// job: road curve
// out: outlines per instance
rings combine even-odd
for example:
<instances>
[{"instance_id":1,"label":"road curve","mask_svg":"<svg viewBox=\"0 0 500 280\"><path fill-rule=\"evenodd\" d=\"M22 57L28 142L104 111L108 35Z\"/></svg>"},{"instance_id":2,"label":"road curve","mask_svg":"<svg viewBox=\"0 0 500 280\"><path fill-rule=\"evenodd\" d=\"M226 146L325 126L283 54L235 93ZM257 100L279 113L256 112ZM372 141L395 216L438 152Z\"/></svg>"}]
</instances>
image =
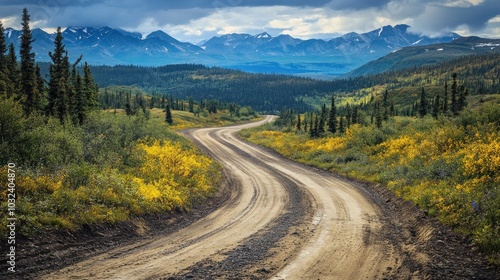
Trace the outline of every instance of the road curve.
<instances>
[{"instance_id":1,"label":"road curve","mask_svg":"<svg viewBox=\"0 0 500 280\"><path fill-rule=\"evenodd\" d=\"M379 279L387 276L395 268L401 265L399 257L391 243L383 239L382 229L385 222L380 209L364 192L351 183L341 180L331 174L293 163L263 149L239 140L234 134L239 130L271 121L271 117L267 116L261 122L220 128L211 128L191 130L187 134L195 142L206 150L222 164L232 183L229 189L231 196L222 206L207 216L188 226L168 235L145 240L128 246L123 246L44 276L43 279L155 279L179 274L205 260L216 262L224 260L229 252L279 221L293 203L286 184L292 184L305 192L313 213L310 219L302 220L301 225L308 228L309 234L303 236L301 247L267 279Z\"/></svg>"}]
</instances>

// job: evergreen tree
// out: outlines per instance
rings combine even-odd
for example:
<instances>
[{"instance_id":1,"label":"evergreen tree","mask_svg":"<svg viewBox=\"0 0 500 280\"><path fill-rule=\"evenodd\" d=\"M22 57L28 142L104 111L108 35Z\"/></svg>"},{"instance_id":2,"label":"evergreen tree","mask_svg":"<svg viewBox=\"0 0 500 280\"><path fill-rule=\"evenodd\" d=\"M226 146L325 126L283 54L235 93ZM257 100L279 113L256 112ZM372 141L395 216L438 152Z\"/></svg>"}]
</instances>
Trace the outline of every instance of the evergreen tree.
<instances>
[{"instance_id":1,"label":"evergreen tree","mask_svg":"<svg viewBox=\"0 0 500 280\"><path fill-rule=\"evenodd\" d=\"M5 31L2 23L0 20L0 96L7 96L7 84L8 82L6 64L6 57L5 57L7 50L6 40L4 31Z\"/></svg>"},{"instance_id":2,"label":"evergreen tree","mask_svg":"<svg viewBox=\"0 0 500 280\"><path fill-rule=\"evenodd\" d=\"M28 115L41 107L40 101L41 101L40 93L38 91L38 87L36 78L35 59L35 53L32 52L32 44L34 41L29 25L30 19L27 8L23 8L22 25L22 31L20 47L21 81L20 80L21 88L21 94L20 98L25 115Z\"/></svg>"},{"instance_id":3,"label":"evergreen tree","mask_svg":"<svg viewBox=\"0 0 500 280\"><path fill-rule=\"evenodd\" d=\"M421 95L420 96L419 113L420 117L423 117L427 115L427 110L428 102L426 94L424 87L422 87Z\"/></svg>"},{"instance_id":4,"label":"evergreen tree","mask_svg":"<svg viewBox=\"0 0 500 280\"><path fill-rule=\"evenodd\" d=\"M358 123L359 119L358 121L358 107L356 104L353 109L352 116L352 124L354 124Z\"/></svg>"},{"instance_id":5,"label":"evergreen tree","mask_svg":"<svg viewBox=\"0 0 500 280\"><path fill-rule=\"evenodd\" d=\"M349 103L347 103L346 108L346 118L345 116L346 123L346 127L349 128L351 124L352 116L352 112L351 107Z\"/></svg>"},{"instance_id":6,"label":"evergreen tree","mask_svg":"<svg viewBox=\"0 0 500 280\"><path fill-rule=\"evenodd\" d=\"M189 111L190 113L194 113L194 99L191 97L189 97L188 102Z\"/></svg>"},{"instance_id":7,"label":"evergreen tree","mask_svg":"<svg viewBox=\"0 0 500 280\"><path fill-rule=\"evenodd\" d=\"M332 96L331 101L331 106L328 123L328 130L332 133L336 133L337 131L337 121L335 100L334 96Z\"/></svg>"},{"instance_id":8,"label":"evergreen tree","mask_svg":"<svg viewBox=\"0 0 500 280\"><path fill-rule=\"evenodd\" d=\"M36 104L39 104L39 108L38 108L41 112L43 105L46 90L45 86L45 82L41 74L41 69L39 65L37 63L35 70L35 76L36 78L39 95L37 96L38 100L36 100Z\"/></svg>"},{"instance_id":9,"label":"evergreen tree","mask_svg":"<svg viewBox=\"0 0 500 280\"><path fill-rule=\"evenodd\" d=\"M452 86L451 103L451 111L453 115L458 115L459 108L457 100L458 89L457 82L457 74L455 73L454 72L452 76L453 80Z\"/></svg>"},{"instance_id":10,"label":"evergreen tree","mask_svg":"<svg viewBox=\"0 0 500 280\"><path fill-rule=\"evenodd\" d=\"M304 132L307 132L308 130L308 123L307 118L307 114L308 113L304 114Z\"/></svg>"},{"instance_id":11,"label":"evergreen tree","mask_svg":"<svg viewBox=\"0 0 500 280\"><path fill-rule=\"evenodd\" d=\"M84 70L83 83L83 90L85 94L86 100L86 106L87 110L91 111L97 109L99 105L98 98L98 87L93 78L90 67L86 61L84 64L83 72ZM142 99L141 101L141 106L144 107L145 105ZM77 62L79 61L78 59Z\"/></svg>"},{"instance_id":12,"label":"evergreen tree","mask_svg":"<svg viewBox=\"0 0 500 280\"><path fill-rule=\"evenodd\" d=\"M173 120L171 111L169 103L167 103L166 106L165 110L166 114L165 121L170 125L174 124L173 123Z\"/></svg>"},{"instance_id":13,"label":"evergreen tree","mask_svg":"<svg viewBox=\"0 0 500 280\"><path fill-rule=\"evenodd\" d=\"M440 110L441 106L440 101L440 96L438 93L435 98L433 106L432 115L435 119L438 119L438 117Z\"/></svg>"},{"instance_id":14,"label":"evergreen tree","mask_svg":"<svg viewBox=\"0 0 500 280\"><path fill-rule=\"evenodd\" d=\"M76 98L75 103L75 111L73 115L74 115L75 122L77 122L82 125L86 117L86 97L83 91L83 86L82 79L81 75L78 73L76 74L75 87L74 85L76 94L77 93L75 97ZM126 112L128 116L129 114L127 113L127 109Z\"/></svg>"},{"instance_id":15,"label":"evergreen tree","mask_svg":"<svg viewBox=\"0 0 500 280\"><path fill-rule=\"evenodd\" d=\"M12 42L9 46L9 50L7 55L5 58L6 67L5 65L6 73L6 87L7 97L18 97L19 93L20 83L20 75L18 67L14 44Z\"/></svg>"},{"instance_id":16,"label":"evergreen tree","mask_svg":"<svg viewBox=\"0 0 500 280\"><path fill-rule=\"evenodd\" d=\"M343 133L345 132L344 117L342 116L340 116L339 125L338 129L339 133Z\"/></svg>"},{"instance_id":17,"label":"evergreen tree","mask_svg":"<svg viewBox=\"0 0 500 280\"><path fill-rule=\"evenodd\" d=\"M318 134L320 135L324 133L325 131L325 123L327 116L327 111L326 106L327 105L323 104L320 115L319 119L318 128Z\"/></svg>"},{"instance_id":18,"label":"evergreen tree","mask_svg":"<svg viewBox=\"0 0 500 280\"><path fill-rule=\"evenodd\" d=\"M314 119L313 117L313 113L311 113L310 118L310 123L309 134L311 138L316 137L317 131L317 126L315 125L317 122L312 120ZM317 117L316 115L316 119L317 121Z\"/></svg>"},{"instance_id":19,"label":"evergreen tree","mask_svg":"<svg viewBox=\"0 0 500 280\"><path fill-rule=\"evenodd\" d=\"M383 119L380 106L380 102L378 100L375 105L375 119L376 127L378 128L382 128L382 125Z\"/></svg>"},{"instance_id":20,"label":"evergreen tree","mask_svg":"<svg viewBox=\"0 0 500 280\"><path fill-rule=\"evenodd\" d=\"M445 82L445 88L443 100L443 113L446 114L448 113L448 85L446 80Z\"/></svg>"},{"instance_id":21,"label":"evergreen tree","mask_svg":"<svg viewBox=\"0 0 500 280\"><path fill-rule=\"evenodd\" d=\"M48 93L48 104L46 109L47 115L57 116L62 124L69 114L70 106L70 96L71 92L70 83L70 65L67 53L62 42L63 38L60 26L59 26L54 42L54 52L49 52L49 55L52 61L51 62L49 72L50 77Z\"/></svg>"},{"instance_id":22,"label":"evergreen tree","mask_svg":"<svg viewBox=\"0 0 500 280\"><path fill-rule=\"evenodd\" d=\"M130 101L130 96L128 93L126 96L125 109L125 111L126 115L130 117L130 116L134 114Z\"/></svg>"},{"instance_id":23,"label":"evergreen tree","mask_svg":"<svg viewBox=\"0 0 500 280\"><path fill-rule=\"evenodd\" d=\"M467 89L463 86L460 87L458 102L458 110L461 111L467 106L466 96L468 95L468 89Z\"/></svg>"},{"instance_id":24,"label":"evergreen tree","mask_svg":"<svg viewBox=\"0 0 500 280\"><path fill-rule=\"evenodd\" d=\"M389 118L389 116L388 93L387 89L386 89L383 95L383 113L382 111L383 120L387 122Z\"/></svg>"},{"instance_id":25,"label":"evergreen tree","mask_svg":"<svg viewBox=\"0 0 500 280\"><path fill-rule=\"evenodd\" d=\"M299 130L300 132L301 128L301 118L300 114L297 114L297 123L296 127L298 131Z\"/></svg>"}]
</instances>

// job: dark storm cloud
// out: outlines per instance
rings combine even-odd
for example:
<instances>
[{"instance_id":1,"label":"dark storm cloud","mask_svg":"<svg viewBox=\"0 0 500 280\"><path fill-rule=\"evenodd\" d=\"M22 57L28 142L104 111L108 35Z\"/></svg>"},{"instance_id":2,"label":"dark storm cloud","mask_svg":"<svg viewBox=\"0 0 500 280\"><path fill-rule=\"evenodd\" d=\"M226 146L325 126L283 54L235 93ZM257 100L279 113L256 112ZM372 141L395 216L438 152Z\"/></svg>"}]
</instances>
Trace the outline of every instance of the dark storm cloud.
<instances>
[{"instance_id":1,"label":"dark storm cloud","mask_svg":"<svg viewBox=\"0 0 500 280\"><path fill-rule=\"evenodd\" d=\"M426 11L415 18L416 27L425 31L429 32L446 29L447 30L453 30L460 26L466 25L473 32L479 31L484 28L490 19L500 15L500 11L497 0L488 0L481 4L467 7L454 7L433 5L427 7Z\"/></svg>"},{"instance_id":2,"label":"dark storm cloud","mask_svg":"<svg viewBox=\"0 0 500 280\"><path fill-rule=\"evenodd\" d=\"M414 32L429 34L436 34L443 31L466 30L483 34L491 32L493 36L499 37L498 31L489 20L500 15L497 0L320 0L182 0L178 1L116 0L0 0L0 18L19 29L22 10L25 6L29 9L34 25L49 28L73 26L109 26L150 33L154 28L161 28L193 40L200 40L227 30L235 30L239 32L252 32L256 30L270 30L275 27L278 21L280 27L272 30L291 31L306 37L318 34L357 32L365 32L386 24L408 23Z\"/></svg>"},{"instance_id":3,"label":"dark storm cloud","mask_svg":"<svg viewBox=\"0 0 500 280\"><path fill-rule=\"evenodd\" d=\"M52 27L74 25L105 25L127 27L137 26L145 18L155 18L159 24L184 24L192 20L207 16L215 10L234 7L277 6L275 5L303 7L301 6L320 7L326 4L331 0L313 0L309 1L297 0L279 0L275 1L259 0L211 0L153 1L121 0L42 0L35 1L28 0L3 0L0 5L3 11L0 12L0 17L19 16L23 7L28 7L33 21L46 21L46 25Z\"/></svg>"},{"instance_id":4,"label":"dark storm cloud","mask_svg":"<svg viewBox=\"0 0 500 280\"><path fill-rule=\"evenodd\" d=\"M388 4L391 1L385 0L372 0L368 1L364 0L332 0L328 5L329 7L333 9L344 10L357 10L371 8L380 8Z\"/></svg>"}]
</instances>

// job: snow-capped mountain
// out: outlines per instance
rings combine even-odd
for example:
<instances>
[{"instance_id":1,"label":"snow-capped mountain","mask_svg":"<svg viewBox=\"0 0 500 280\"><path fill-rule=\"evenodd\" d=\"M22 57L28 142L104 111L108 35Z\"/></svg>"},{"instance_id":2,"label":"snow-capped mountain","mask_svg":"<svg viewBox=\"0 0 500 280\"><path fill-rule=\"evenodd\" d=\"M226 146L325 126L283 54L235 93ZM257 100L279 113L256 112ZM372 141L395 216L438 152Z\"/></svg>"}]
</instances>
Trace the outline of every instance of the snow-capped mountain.
<instances>
[{"instance_id":1,"label":"snow-capped mountain","mask_svg":"<svg viewBox=\"0 0 500 280\"><path fill-rule=\"evenodd\" d=\"M294 38L288 35L282 35L275 37L270 36L267 32L253 36L249 34L231 34L214 37L202 44L202 48L209 52L217 52L221 53L234 52L242 54L279 55L284 56L288 55L301 56L334 55L338 54L349 55L359 54L366 55L375 54L377 56L382 56L395 50L406 46L417 45L424 45L444 42L448 42L452 40L461 37L457 34L451 33L445 36L434 38L413 34L408 32L409 25L401 25L391 26L389 25L373 31L361 34L352 32L340 37L329 40L321 40L317 39L303 40Z\"/></svg>"},{"instance_id":2,"label":"snow-capped mountain","mask_svg":"<svg viewBox=\"0 0 500 280\"><path fill-rule=\"evenodd\" d=\"M249 65L262 62L268 65L282 64L284 58L288 64L294 64L293 68L299 72L309 67L303 66L301 61L314 59L319 60L323 64L328 63L340 65L345 68L353 68L371 60L376 59L405 46L422 45L452 41L460 36L454 33L436 38L422 36L408 32L409 26L403 24L395 26L385 26L367 33L349 33L337 38L329 40L315 39L305 40L294 38L288 35L281 35L274 37L265 32L256 35L246 34L230 34L214 37L198 45L179 41L163 31L155 31L144 37L141 33L133 32L107 27L68 27L63 31L64 43L71 57L75 59L82 53L84 60L92 64L125 64L158 65L173 63L198 63L211 65L236 67L243 65L242 69ZM53 50L53 41L56 34L50 34L40 29L32 29L34 39L33 48L38 61L49 61L48 52ZM18 49L21 32L7 27L5 34L8 43L13 42ZM280 67L262 71L266 72L285 72ZM338 70L343 72L350 69ZM335 59L341 57L340 61Z\"/></svg>"}]
</instances>

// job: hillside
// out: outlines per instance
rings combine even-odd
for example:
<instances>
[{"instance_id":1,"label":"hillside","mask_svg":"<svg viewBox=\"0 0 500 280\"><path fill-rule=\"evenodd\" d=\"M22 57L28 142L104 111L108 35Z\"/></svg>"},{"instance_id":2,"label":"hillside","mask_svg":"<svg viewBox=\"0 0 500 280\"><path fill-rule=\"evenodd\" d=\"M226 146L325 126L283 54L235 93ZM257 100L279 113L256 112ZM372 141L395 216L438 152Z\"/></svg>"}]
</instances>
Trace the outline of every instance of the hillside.
<instances>
[{"instance_id":1,"label":"hillside","mask_svg":"<svg viewBox=\"0 0 500 280\"><path fill-rule=\"evenodd\" d=\"M189 64L155 67L121 66L96 66L92 67L96 82L102 87L113 85L137 86L152 95L167 95L186 100L191 97L197 101L215 98L222 102L235 103L244 106L250 106L259 112L276 113L286 107L302 113L326 103L331 95L335 94L340 98L339 102L362 103L367 101L372 94L381 94L386 88L390 90L398 87L399 109L411 106L416 99L421 87L426 86L431 94L442 91L445 81L450 81L452 73L457 73L460 84L466 86L472 94L483 94L500 92L499 74L500 54L493 54L475 55L457 58L430 66L416 67L399 71L393 71L371 76L339 79L327 81L283 75L254 74L233 70Z\"/></svg>"},{"instance_id":2,"label":"hillside","mask_svg":"<svg viewBox=\"0 0 500 280\"><path fill-rule=\"evenodd\" d=\"M463 37L448 43L433 44L425 46L416 46L406 47L396 50L389 54L376 60L370 62L344 75L344 77L355 77L365 75L373 75L388 71L401 70L417 67L431 65L455 59L464 56L478 54L487 54L491 53L496 54L500 54L500 39L491 39L475 37Z\"/></svg>"}]
</instances>

